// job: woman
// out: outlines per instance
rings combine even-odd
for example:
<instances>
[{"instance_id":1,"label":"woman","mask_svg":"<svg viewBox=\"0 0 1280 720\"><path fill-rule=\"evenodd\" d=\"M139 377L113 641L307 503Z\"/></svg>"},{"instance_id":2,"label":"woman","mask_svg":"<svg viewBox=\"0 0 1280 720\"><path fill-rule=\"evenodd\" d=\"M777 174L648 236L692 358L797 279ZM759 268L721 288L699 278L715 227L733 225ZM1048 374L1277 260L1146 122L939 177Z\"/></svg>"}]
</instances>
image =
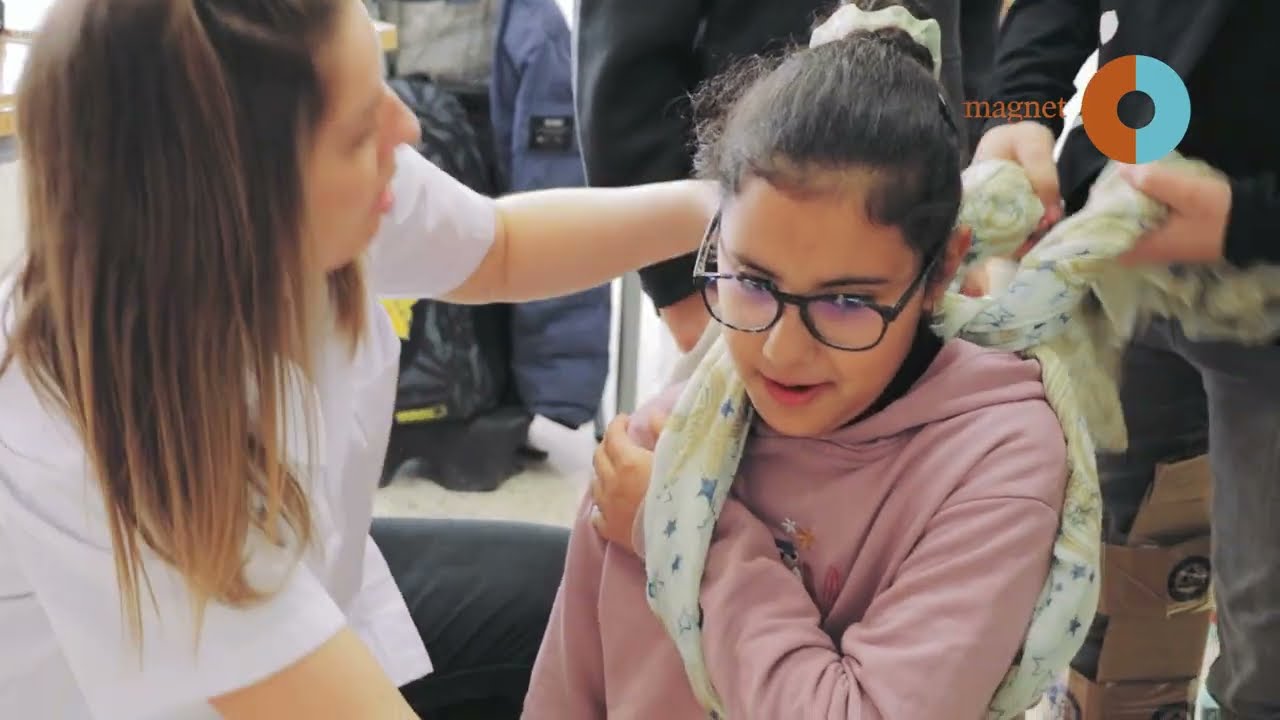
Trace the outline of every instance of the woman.
<instances>
[{"instance_id":1,"label":"woman","mask_svg":"<svg viewBox=\"0 0 1280 720\"><path fill-rule=\"evenodd\" d=\"M413 691L433 668L422 639L449 638L453 677L495 660L471 657L457 635L474 617L426 615L441 606L437 577L426 542L455 551L454 565L473 565L500 554L492 540L475 555L457 535L441 540L396 525L376 534L391 563L369 537L372 500L389 431L398 346L377 295L436 296L460 302L514 301L588 288L629 269L689 251L709 215L714 192L693 183L609 191L565 190L492 201L470 192L406 148L416 132L413 119L381 82L377 42L359 0L59 0L33 46L19 93L19 134L27 184L28 248L17 274L0 281L0 632L0 717L398 719L434 708ZM479 584L442 592L531 622L533 639L492 634L513 643L510 671L520 680L520 646L536 643L558 575L562 537L512 538L538 555L523 588L507 581L503 598L481 597Z\"/></svg>"}]
</instances>

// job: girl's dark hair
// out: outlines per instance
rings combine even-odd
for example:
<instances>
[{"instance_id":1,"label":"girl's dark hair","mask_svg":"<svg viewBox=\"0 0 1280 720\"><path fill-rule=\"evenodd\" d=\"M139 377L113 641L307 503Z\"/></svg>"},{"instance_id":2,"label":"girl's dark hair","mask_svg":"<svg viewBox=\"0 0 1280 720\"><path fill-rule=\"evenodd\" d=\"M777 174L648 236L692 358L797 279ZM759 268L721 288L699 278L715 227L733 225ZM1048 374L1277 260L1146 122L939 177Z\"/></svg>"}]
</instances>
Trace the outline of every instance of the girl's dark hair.
<instances>
[{"instance_id":1,"label":"girl's dark hair","mask_svg":"<svg viewBox=\"0 0 1280 720\"><path fill-rule=\"evenodd\" d=\"M959 139L934 78L931 52L900 28L887 28L874 31L857 31L844 38L813 48L797 49L779 59L752 57L703 87L694 98L694 111L698 121L698 144L695 165L699 177L717 180L728 194L736 194L746 178L752 175L790 192L817 192L815 172L865 171L874 180L867 199L867 214L874 222L900 228L910 246L923 255L940 248L953 228L961 197ZM864 11L900 4L921 20L932 17L913 0L857 0Z\"/></svg>"}]
</instances>

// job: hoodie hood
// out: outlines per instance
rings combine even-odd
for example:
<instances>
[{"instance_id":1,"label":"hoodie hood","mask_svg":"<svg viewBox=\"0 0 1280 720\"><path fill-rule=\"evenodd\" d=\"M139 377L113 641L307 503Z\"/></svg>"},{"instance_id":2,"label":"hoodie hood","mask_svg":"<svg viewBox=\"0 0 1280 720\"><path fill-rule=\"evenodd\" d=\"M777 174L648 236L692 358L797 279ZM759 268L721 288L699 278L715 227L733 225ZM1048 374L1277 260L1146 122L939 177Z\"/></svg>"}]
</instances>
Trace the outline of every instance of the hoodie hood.
<instances>
[{"instance_id":1,"label":"hoodie hood","mask_svg":"<svg viewBox=\"0 0 1280 720\"><path fill-rule=\"evenodd\" d=\"M863 445L893 438L921 427L1001 404L1045 399L1038 361L1025 359L1006 351L983 348L966 341L956 339L946 343L926 370L907 392L876 413L826 434L812 439L848 446ZM756 432L762 437L781 436L762 421L757 421Z\"/></svg>"}]
</instances>

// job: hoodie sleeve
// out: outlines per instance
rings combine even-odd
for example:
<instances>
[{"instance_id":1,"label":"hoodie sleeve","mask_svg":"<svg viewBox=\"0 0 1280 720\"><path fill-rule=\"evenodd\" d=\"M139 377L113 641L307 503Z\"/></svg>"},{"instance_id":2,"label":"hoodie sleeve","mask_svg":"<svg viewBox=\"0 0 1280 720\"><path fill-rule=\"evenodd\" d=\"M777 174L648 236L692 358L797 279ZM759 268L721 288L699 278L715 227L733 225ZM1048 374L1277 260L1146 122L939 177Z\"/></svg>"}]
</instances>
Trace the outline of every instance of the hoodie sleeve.
<instances>
[{"instance_id":1,"label":"hoodie sleeve","mask_svg":"<svg viewBox=\"0 0 1280 720\"><path fill-rule=\"evenodd\" d=\"M1038 498L960 494L938 511L891 586L874 599L861 621L847 628L835 643L822 627L822 616L804 587L779 560L771 531L735 498L726 502L708 558L702 592L706 662L729 716L847 718L851 719L981 717L1020 647L1049 567L1050 551L1059 523L1059 510ZM1029 482L1040 487L1063 487L1065 453L1046 453L1043 444L1028 438L1019 445L996 448L972 472L989 475L985 487L1012 488Z\"/></svg>"},{"instance_id":2,"label":"hoodie sleeve","mask_svg":"<svg viewBox=\"0 0 1280 720\"><path fill-rule=\"evenodd\" d=\"M607 545L590 524L592 501L588 491L579 509L571 535L563 578L534 668L523 716L527 720L572 718L576 720L604 719L606 715L602 644L599 628L598 600ZM676 383L644 405L631 418L628 429L631 439L645 449L652 450L658 440L649 427L651 418L671 412L684 386ZM642 529L643 506L634 527ZM641 531L636 541L643 543Z\"/></svg>"},{"instance_id":3,"label":"hoodie sleeve","mask_svg":"<svg viewBox=\"0 0 1280 720\"><path fill-rule=\"evenodd\" d=\"M643 405L632 414L628 426L628 433L632 440L645 449L651 451L656 447L658 437L652 430L652 424L655 419L662 418L670 414L678 401L687 382L679 382L671 385Z\"/></svg>"},{"instance_id":4,"label":"hoodie sleeve","mask_svg":"<svg viewBox=\"0 0 1280 720\"><path fill-rule=\"evenodd\" d=\"M604 720L606 716L602 647L597 604L605 555L605 542L590 525L591 497L588 491L579 509L569 542L564 573L533 670L522 716L525 720L560 720L564 718L579 720Z\"/></svg>"}]
</instances>

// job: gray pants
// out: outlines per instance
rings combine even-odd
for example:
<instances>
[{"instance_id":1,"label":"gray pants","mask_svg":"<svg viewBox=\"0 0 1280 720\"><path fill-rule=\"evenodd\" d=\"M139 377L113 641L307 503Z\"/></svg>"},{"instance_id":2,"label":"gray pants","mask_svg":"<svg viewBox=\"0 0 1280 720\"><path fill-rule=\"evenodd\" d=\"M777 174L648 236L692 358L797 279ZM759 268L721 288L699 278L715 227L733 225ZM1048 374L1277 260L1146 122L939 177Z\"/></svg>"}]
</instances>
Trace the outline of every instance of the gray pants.
<instances>
[{"instance_id":1,"label":"gray pants","mask_svg":"<svg viewBox=\"0 0 1280 720\"><path fill-rule=\"evenodd\" d=\"M1280 719L1280 346L1246 347L1225 343L1192 342L1175 324L1159 320L1133 342L1126 356L1121 391L1130 443L1128 452L1098 458L1107 515L1106 527L1126 533L1159 461L1195 456L1208 449L1213 475L1212 558L1221 652L1208 677L1208 689L1223 708L1223 718Z\"/></svg>"}]
</instances>

